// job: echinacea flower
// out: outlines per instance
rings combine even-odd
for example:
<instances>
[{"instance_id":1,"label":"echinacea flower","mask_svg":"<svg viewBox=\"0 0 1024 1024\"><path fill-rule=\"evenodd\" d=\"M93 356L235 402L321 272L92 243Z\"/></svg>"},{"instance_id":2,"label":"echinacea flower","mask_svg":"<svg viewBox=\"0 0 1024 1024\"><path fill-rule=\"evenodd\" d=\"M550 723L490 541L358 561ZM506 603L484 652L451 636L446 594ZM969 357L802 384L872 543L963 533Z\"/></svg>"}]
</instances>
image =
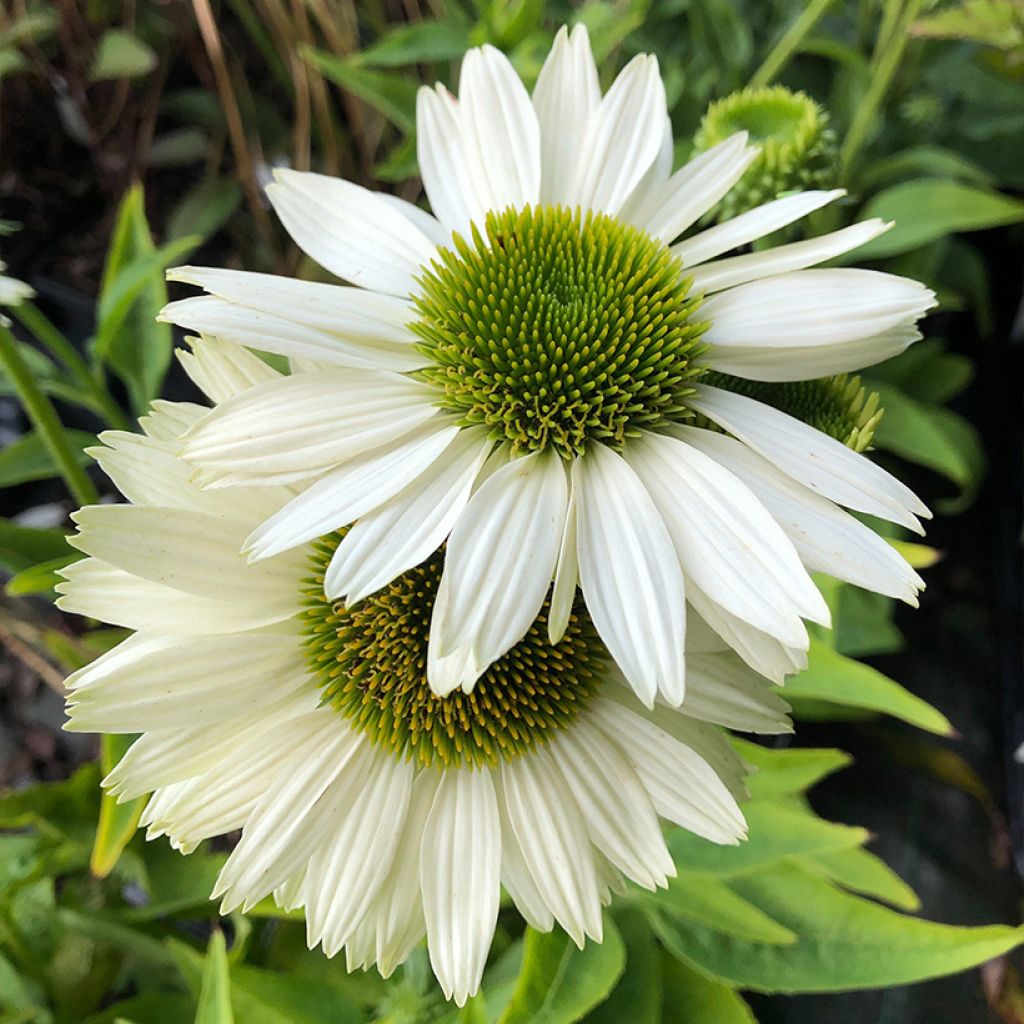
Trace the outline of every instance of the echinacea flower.
<instances>
[{"instance_id":1,"label":"echinacea flower","mask_svg":"<svg viewBox=\"0 0 1024 1024\"><path fill-rule=\"evenodd\" d=\"M332 285L217 269L181 268L170 275L210 293L170 304L163 318L206 334L293 358L297 372L237 394L189 429L183 455L208 489L310 484L250 532L244 548L259 563L350 525L325 570L326 596L356 605L447 544L433 617L429 677L436 694L471 690L483 672L522 639L547 601L550 642L561 639L579 588L598 634L641 701L684 699L687 606L769 679L798 669L809 642L805 620L828 624L828 609L808 573L816 570L914 604L922 581L891 547L840 506L919 530L927 509L909 489L857 451L779 409L740 392L736 382L802 382L857 369L899 353L919 337L914 322L933 304L932 292L914 281L872 270L815 268L878 235L888 226L877 219L778 247L727 256L834 201L841 190L784 195L716 226L683 237L739 180L758 153L741 131L671 173L673 143L656 59L634 58L602 97L586 31L560 31L531 97L504 55L486 46L465 56L457 100L443 86L421 90L416 121L420 171L433 214L388 195L316 174L280 171L267 196L304 252L350 285Z\"/></svg>"},{"instance_id":2,"label":"echinacea flower","mask_svg":"<svg viewBox=\"0 0 1024 1024\"><path fill-rule=\"evenodd\" d=\"M130 503L81 508L73 544L90 556L63 570L60 607L135 630L131 637L68 679L70 730L141 734L104 783L124 800L152 792L142 822L186 853L206 838L242 829L215 887L225 913L272 897L284 908L304 908L309 942L332 956L344 948L350 968L376 963L387 976L426 934L432 963L445 993L461 1004L478 988L496 922L502 883L528 922L546 931L557 921L576 942L601 938L601 907L626 879L653 890L675 872L658 821L664 818L717 843L737 843L745 829L735 797L742 794L744 769L718 724L756 732L787 732L786 706L731 652L691 653L686 713L662 705L645 709L620 679L580 601L573 605L557 643L548 639L549 604L470 692L437 696L426 682L428 637L442 569L442 555L435 552L353 607L324 597L323 577L344 531L250 564L239 550L255 524L294 497L290 486L202 490L190 481L179 438L205 411L197 404L158 402L142 423L146 436L108 431L93 454ZM206 341L182 362L213 400L228 404L247 387L263 387L282 379L257 357L226 342Z\"/></svg>"}]
</instances>

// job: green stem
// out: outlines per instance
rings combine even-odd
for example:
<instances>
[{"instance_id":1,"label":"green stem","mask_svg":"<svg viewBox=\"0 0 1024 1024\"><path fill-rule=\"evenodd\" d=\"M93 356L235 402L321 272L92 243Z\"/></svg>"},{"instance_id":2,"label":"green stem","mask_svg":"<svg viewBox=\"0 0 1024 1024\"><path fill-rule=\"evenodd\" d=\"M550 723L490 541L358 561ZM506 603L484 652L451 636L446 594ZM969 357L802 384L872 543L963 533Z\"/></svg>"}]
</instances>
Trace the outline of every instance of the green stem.
<instances>
[{"instance_id":1,"label":"green stem","mask_svg":"<svg viewBox=\"0 0 1024 1024\"><path fill-rule=\"evenodd\" d=\"M752 76L749 83L750 87L761 87L769 84L780 72L806 37L836 0L810 0L799 15L784 33Z\"/></svg>"},{"instance_id":2,"label":"green stem","mask_svg":"<svg viewBox=\"0 0 1024 1024\"><path fill-rule=\"evenodd\" d=\"M32 424L52 456L74 499L82 506L98 502L98 494L84 469L77 463L61 423L53 406L37 384L17 347L14 337L6 327L0 325L0 365L10 380Z\"/></svg>"},{"instance_id":3,"label":"green stem","mask_svg":"<svg viewBox=\"0 0 1024 1024\"><path fill-rule=\"evenodd\" d=\"M848 181L851 168L865 141L893 78L900 65L905 50L910 38L909 29L921 6L921 0L909 0L904 8L895 15L891 14L895 5L888 6L872 65L870 85L864 98L859 107L842 146L839 161L839 181Z\"/></svg>"},{"instance_id":4,"label":"green stem","mask_svg":"<svg viewBox=\"0 0 1024 1024\"><path fill-rule=\"evenodd\" d=\"M31 302L25 301L12 309L14 316L72 375L76 381L89 395L92 407L114 428L131 431L132 427L128 418L103 385L90 370L85 360L49 319Z\"/></svg>"}]
</instances>

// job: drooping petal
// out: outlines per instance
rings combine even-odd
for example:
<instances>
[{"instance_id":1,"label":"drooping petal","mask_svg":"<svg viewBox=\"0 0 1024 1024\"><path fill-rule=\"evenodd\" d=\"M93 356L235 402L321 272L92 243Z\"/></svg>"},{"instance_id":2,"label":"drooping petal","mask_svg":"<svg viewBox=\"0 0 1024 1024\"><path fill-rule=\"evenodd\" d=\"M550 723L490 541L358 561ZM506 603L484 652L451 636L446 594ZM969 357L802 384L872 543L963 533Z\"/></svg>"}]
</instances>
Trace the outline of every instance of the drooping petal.
<instances>
[{"instance_id":1,"label":"drooping petal","mask_svg":"<svg viewBox=\"0 0 1024 1024\"><path fill-rule=\"evenodd\" d=\"M307 254L328 270L352 284L404 298L413 292L415 277L434 255L435 245L404 216L369 190L345 180L308 172L277 170L276 182L267 188L267 195L290 235Z\"/></svg>"},{"instance_id":2,"label":"drooping petal","mask_svg":"<svg viewBox=\"0 0 1024 1024\"><path fill-rule=\"evenodd\" d=\"M787 643L800 644L805 636L802 616L828 625L829 611L786 535L745 484L711 458L677 438L647 433L627 444L625 458L636 471L661 514L688 580L693 580L709 597L742 619Z\"/></svg>"},{"instance_id":3,"label":"drooping petal","mask_svg":"<svg viewBox=\"0 0 1024 1024\"><path fill-rule=\"evenodd\" d=\"M761 734L776 734L792 732L792 725L788 716L789 707L759 675L744 664L737 654L729 653L690 654L688 661L688 690L684 711L689 716L740 731Z\"/></svg>"},{"instance_id":4,"label":"drooping petal","mask_svg":"<svg viewBox=\"0 0 1024 1024\"><path fill-rule=\"evenodd\" d=\"M602 445L595 443L573 464L573 488L576 499L580 584L592 619L608 650L645 704L651 705L659 692L671 703L678 704L683 699L685 670L685 627L683 575L671 539L655 505L637 475L621 457Z\"/></svg>"},{"instance_id":5,"label":"drooping petal","mask_svg":"<svg viewBox=\"0 0 1024 1024\"><path fill-rule=\"evenodd\" d=\"M552 47L539 74L532 98L540 129L542 171L540 201L547 204L573 204L572 188L580 163L587 159L584 140L590 120L601 100L597 69L586 28L578 23L571 32L564 26L557 33Z\"/></svg>"},{"instance_id":6,"label":"drooping petal","mask_svg":"<svg viewBox=\"0 0 1024 1024\"><path fill-rule=\"evenodd\" d=\"M431 964L445 995L461 1006L478 990L497 919L500 893L501 831L494 785L489 770L458 770L442 774L424 829L420 857L420 874Z\"/></svg>"},{"instance_id":7,"label":"drooping petal","mask_svg":"<svg viewBox=\"0 0 1024 1024\"><path fill-rule=\"evenodd\" d=\"M417 95L417 160L423 185L435 215L451 230L466 236L471 220L479 217L481 212L469 176L464 150L461 114L457 101L445 87L439 83L433 88L422 86Z\"/></svg>"},{"instance_id":8,"label":"drooping petal","mask_svg":"<svg viewBox=\"0 0 1024 1024\"><path fill-rule=\"evenodd\" d=\"M578 533L576 519L576 500L570 477L570 490L565 519L565 525L560 545L549 609L547 626L548 638L552 644L557 644L562 638L568 625L575 599L579 575L578 560Z\"/></svg>"},{"instance_id":9,"label":"drooping petal","mask_svg":"<svg viewBox=\"0 0 1024 1024\"><path fill-rule=\"evenodd\" d=\"M441 657L467 644L481 672L522 638L537 616L549 588L564 527L567 498L567 478L558 456L552 452L532 454L509 462L490 477L473 496L454 528L448 543L444 573L448 586L444 603L439 598L434 609ZM476 680L467 678L462 684L467 693Z\"/></svg>"},{"instance_id":10,"label":"drooping petal","mask_svg":"<svg viewBox=\"0 0 1024 1024\"><path fill-rule=\"evenodd\" d=\"M727 430L793 479L825 497L847 507L898 523L918 533L924 532L916 516L930 518L931 513L910 489L868 459L825 434L780 411L748 397L705 385L698 385L689 401L691 406Z\"/></svg>"}]
</instances>

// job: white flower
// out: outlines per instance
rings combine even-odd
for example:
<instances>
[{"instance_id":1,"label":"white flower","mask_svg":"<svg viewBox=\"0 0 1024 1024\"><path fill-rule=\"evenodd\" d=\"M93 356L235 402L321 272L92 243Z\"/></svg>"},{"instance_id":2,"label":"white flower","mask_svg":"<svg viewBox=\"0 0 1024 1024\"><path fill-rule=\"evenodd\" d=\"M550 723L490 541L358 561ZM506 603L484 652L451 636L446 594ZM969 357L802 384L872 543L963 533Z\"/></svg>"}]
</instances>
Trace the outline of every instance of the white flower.
<instances>
[{"instance_id":1,"label":"white flower","mask_svg":"<svg viewBox=\"0 0 1024 1024\"><path fill-rule=\"evenodd\" d=\"M440 86L420 92L417 121L420 170L434 216L397 198L316 174L281 170L267 194L295 241L349 287L222 270L183 267L170 275L210 293L170 304L163 318L209 335L291 357L296 373L238 394L189 430L184 455L208 488L313 483L252 531L245 549L260 562L352 523L326 572L326 593L355 604L447 543L445 572L434 614L431 683L438 694L471 689L479 675L518 641L552 592L551 637L558 639L578 585L604 642L643 703L684 700L685 625L697 615L764 675L776 680L801 665L808 643L805 620L828 624L828 611L808 572L817 570L914 604L922 581L891 547L839 506L917 529L928 511L911 491L862 455L782 411L722 386L730 381L797 382L852 370L897 354L919 337L913 323L934 303L932 293L914 281L862 269L808 269L859 246L888 227L876 219L793 244L728 256L836 199L842 191L793 193L678 241L725 196L757 153L741 132L671 173L672 141L656 59L637 56L602 98L586 31L559 32L531 98L504 55L489 46L468 53L457 99Z\"/></svg>"},{"instance_id":2,"label":"white flower","mask_svg":"<svg viewBox=\"0 0 1024 1024\"><path fill-rule=\"evenodd\" d=\"M742 795L744 767L716 724L757 732L789 731L785 704L732 653L691 653L687 714L665 706L642 708L610 663L579 605L556 646L549 642L542 618L482 678L473 694L434 695L426 681L427 637L441 561L437 555L354 608L326 600L319 580L338 535L250 564L239 551L246 533L294 493L288 486L202 490L191 482L178 437L205 412L197 404L158 402L142 423L147 436L108 431L92 454L131 503L82 508L73 544L91 556L63 570L60 607L135 630L131 637L68 679L70 730L142 734L104 783L123 800L152 792L142 822L186 853L208 837L243 830L215 887L225 913L272 896L280 906L305 909L309 942L332 956L344 948L350 968L376 963L387 976L426 934L433 966L445 993L461 1004L479 985L497 916L501 883L530 923L547 931L557 922L579 943L601 937L601 907L626 879L653 890L675 872L658 823L661 817L718 843L737 843L745 829L735 796ZM219 402L280 379L264 362L230 343L207 341L182 361L198 383Z\"/></svg>"},{"instance_id":3,"label":"white flower","mask_svg":"<svg viewBox=\"0 0 1024 1024\"><path fill-rule=\"evenodd\" d=\"M0 260L0 307L9 306L16 306L35 295L34 289L28 284L17 279L5 276L3 272L7 269L6 264ZM9 326L10 321L0 312L0 326Z\"/></svg>"}]
</instances>

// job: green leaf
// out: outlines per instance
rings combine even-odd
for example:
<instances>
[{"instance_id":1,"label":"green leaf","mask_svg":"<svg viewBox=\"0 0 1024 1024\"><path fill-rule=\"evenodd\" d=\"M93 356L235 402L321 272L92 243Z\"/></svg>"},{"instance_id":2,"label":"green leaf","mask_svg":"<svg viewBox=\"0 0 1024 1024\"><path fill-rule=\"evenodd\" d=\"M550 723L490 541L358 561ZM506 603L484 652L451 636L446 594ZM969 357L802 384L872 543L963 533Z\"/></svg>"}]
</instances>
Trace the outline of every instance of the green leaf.
<instances>
[{"instance_id":1,"label":"green leaf","mask_svg":"<svg viewBox=\"0 0 1024 1024\"><path fill-rule=\"evenodd\" d=\"M111 29L104 33L100 40L89 76L92 81L97 81L135 77L147 74L156 67L157 57L152 48L129 32L119 29Z\"/></svg>"},{"instance_id":2,"label":"green leaf","mask_svg":"<svg viewBox=\"0 0 1024 1024\"><path fill-rule=\"evenodd\" d=\"M853 848L845 850L832 851L798 859L800 863L811 872L821 874L832 881L853 892L877 898L903 910L916 911L920 908L920 900L915 892L879 858L865 849Z\"/></svg>"},{"instance_id":3,"label":"green leaf","mask_svg":"<svg viewBox=\"0 0 1024 1024\"><path fill-rule=\"evenodd\" d=\"M872 198L861 213L863 219L874 217L895 222L895 227L857 249L857 259L875 259L909 251L950 234L987 228L1024 221L1024 201L953 180L924 178L894 185Z\"/></svg>"},{"instance_id":4,"label":"green leaf","mask_svg":"<svg viewBox=\"0 0 1024 1024\"><path fill-rule=\"evenodd\" d=\"M672 829L667 836L669 848L681 876L688 872L702 872L724 878L730 878L762 869L782 859L862 845L869 838L866 830L832 823L819 818L806 810L762 801L749 801L743 808L749 831L748 839L735 846L720 846L682 829Z\"/></svg>"},{"instance_id":5,"label":"green leaf","mask_svg":"<svg viewBox=\"0 0 1024 1024\"><path fill-rule=\"evenodd\" d=\"M872 667L844 656L813 636L810 647L808 669L786 681L784 691L787 699L805 698L840 706L885 713L938 735L951 735L954 730L946 717L930 705Z\"/></svg>"},{"instance_id":6,"label":"green leaf","mask_svg":"<svg viewBox=\"0 0 1024 1024\"><path fill-rule=\"evenodd\" d=\"M352 58L340 58L305 46L301 51L302 56L313 68L370 105L405 133L412 134L415 130L415 106L418 83L414 80L362 67Z\"/></svg>"},{"instance_id":7,"label":"green leaf","mask_svg":"<svg viewBox=\"0 0 1024 1024\"><path fill-rule=\"evenodd\" d=\"M219 928L215 928L209 940L205 964L199 996L195 1024L234 1024L234 1018L231 1002L231 983L224 934Z\"/></svg>"},{"instance_id":8,"label":"green leaf","mask_svg":"<svg viewBox=\"0 0 1024 1024\"><path fill-rule=\"evenodd\" d=\"M62 578L59 574L59 570L81 559L82 554L73 552L64 556L42 562L16 573L7 582L5 592L11 596L24 596L47 593L51 593Z\"/></svg>"},{"instance_id":9,"label":"green leaf","mask_svg":"<svg viewBox=\"0 0 1024 1024\"><path fill-rule=\"evenodd\" d=\"M180 201L169 218L167 232L168 241L174 241L183 237L194 236L204 242L216 234L230 219L236 211L242 199L241 188L237 183L226 178L206 177Z\"/></svg>"},{"instance_id":10,"label":"green leaf","mask_svg":"<svg viewBox=\"0 0 1024 1024\"><path fill-rule=\"evenodd\" d=\"M103 878L110 874L136 830L147 801L145 796L120 804L112 794L102 792L99 819L90 862L90 870L94 877ZM101 770L105 778L127 752L136 737L117 734L104 734L100 739Z\"/></svg>"},{"instance_id":11,"label":"green leaf","mask_svg":"<svg viewBox=\"0 0 1024 1024\"><path fill-rule=\"evenodd\" d=\"M824 992L893 986L958 972L1008 952L1024 942L1024 930L1000 925L972 928L942 925L907 916L841 890L791 864L780 864L737 881L738 891L800 936L797 943L788 945L750 943L680 919L660 921L656 929L664 944L675 956L727 983L762 992Z\"/></svg>"},{"instance_id":12,"label":"green leaf","mask_svg":"<svg viewBox=\"0 0 1024 1024\"><path fill-rule=\"evenodd\" d=\"M624 971L608 998L585 1017L586 1024L660 1024L662 996L658 946L649 925L643 915L635 910L627 909L617 914L615 920L625 947L626 958Z\"/></svg>"},{"instance_id":13,"label":"green leaf","mask_svg":"<svg viewBox=\"0 0 1024 1024\"><path fill-rule=\"evenodd\" d=\"M892 621L895 602L890 598L851 586L839 585L838 609L833 615L833 629L831 638L837 650L849 656L862 657L890 653L903 649L903 636Z\"/></svg>"},{"instance_id":14,"label":"green leaf","mask_svg":"<svg viewBox=\"0 0 1024 1024\"><path fill-rule=\"evenodd\" d=\"M57 476L59 471L48 449L40 436L32 431L8 445L0 453L0 487L8 487L31 481L46 479ZM75 451L76 461L83 466L91 465L91 460L82 450L96 442L95 435L82 431L65 429L64 434Z\"/></svg>"},{"instance_id":15,"label":"green leaf","mask_svg":"<svg viewBox=\"0 0 1024 1024\"><path fill-rule=\"evenodd\" d=\"M982 185L991 185L991 178L987 171L956 151L933 145L920 145L903 150L892 155L875 161L861 173L860 188L866 191L884 182L909 178L934 177L963 180Z\"/></svg>"},{"instance_id":16,"label":"green leaf","mask_svg":"<svg viewBox=\"0 0 1024 1024\"><path fill-rule=\"evenodd\" d=\"M427 21L394 27L376 43L352 57L352 62L371 67L398 67L421 63L459 59L470 46L467 29L449 18L443 22Z\"/></svg>"},{"instance_id":17,"label":"green leaf","mask_svg":"<svg viewBox=\"0 0 1024 1024\"><path fill-rule=\"evenodd\" d=\"M189 1019L193 1010L193 1001L188 997L180 993L148 991L137 996L118 1002L99 1013L86 1018L83 1024L121 1024L125 1021L129 1021L133 1024L181 1024Z\"/></svg>"},{"instance_id":18,"label":"green leaf","mask_svg":"<svg viewBox=\"0 0 1024 1024\"><path fill-rule=\"evenodd\" d=\"M796 941L795 935L735 892L728 883L709 874L685 872L670 881L667 889L656 893L642 895L639 902L670 916L694 920L723 933L763 943L788 943Z\"/></svg>"},{"instance_id":19,"label":"green leaf","mask_svg":"<svg viewBox=\"0 0 1024 1024\"><path fill-rule=\"evenodd\" d=\"M853 759L847 753L834 749L774 749L734 738L733 744L741 757L757 769L747 780L751 796L756 799L776 798L802 792L827 776L849 765Z\"/></svg>"},{"instance_id":20,"label":"green leaf","mask_svg":"<svg viewBox=\"0 0 1024 1024\"><path fill-rule=\"evenodd\" d=\"M527 928L522 970L510 1001L499 1019L499 1024L573 1024L607 997L624 971L625 951L622 940L612 920L606 916L604 922L604 935L601 944L589 940L582 951L558 927L549 933L541 933L531 928Z\"/></svg>"},{"instance_id":21,"label":"green leaf","mask_svg":"<svg viewBox=\"0 0 1024 1024\"><path fill-rule=\"evenodd\" d=\"M56 529L41 529L22 526L8 519L0 517L0 567L11 572L19 572L43 562L66 556L69 550L64 532Z\"/></svg>"},{"instance_id":22,"label":"green leaf","mask_svg":"<svg viewBox=\"0 0 1024 1024\"><path fill-rule=\"evenodd\" d=\"M725 985L712 980L673 958L666 953L662 953L663 997L663 1024L758 1024L749 1008L737 992Z\"/></svg>"}]
</instances>

